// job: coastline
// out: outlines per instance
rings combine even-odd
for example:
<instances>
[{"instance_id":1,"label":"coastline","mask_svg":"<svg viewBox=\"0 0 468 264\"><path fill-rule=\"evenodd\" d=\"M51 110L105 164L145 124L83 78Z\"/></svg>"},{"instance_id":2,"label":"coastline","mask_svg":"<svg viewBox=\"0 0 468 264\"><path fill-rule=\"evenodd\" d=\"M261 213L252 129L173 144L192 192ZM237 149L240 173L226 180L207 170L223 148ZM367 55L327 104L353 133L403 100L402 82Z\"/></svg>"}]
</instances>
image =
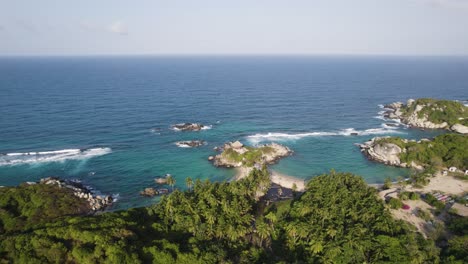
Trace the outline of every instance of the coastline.
<instances>
[{"instance_id":1,"label":"coastline","mask_svg":"<svg viewBox=\"0 0 468 264\"><path fill-rule=\"evenodd\" d=\"M296 190L299 191L304 191L306 186L306 182L304 179L300 179L293 176L283 174L273 170L269 170L270 174L270 178L271 182L279 185L285 188L292 189L294 184L296 185ZM251 167L237 167L236 170L236 174L233 178L232 180L240 180L246 177L250 173L253 168Z\"/></svg>"}]
</instances>

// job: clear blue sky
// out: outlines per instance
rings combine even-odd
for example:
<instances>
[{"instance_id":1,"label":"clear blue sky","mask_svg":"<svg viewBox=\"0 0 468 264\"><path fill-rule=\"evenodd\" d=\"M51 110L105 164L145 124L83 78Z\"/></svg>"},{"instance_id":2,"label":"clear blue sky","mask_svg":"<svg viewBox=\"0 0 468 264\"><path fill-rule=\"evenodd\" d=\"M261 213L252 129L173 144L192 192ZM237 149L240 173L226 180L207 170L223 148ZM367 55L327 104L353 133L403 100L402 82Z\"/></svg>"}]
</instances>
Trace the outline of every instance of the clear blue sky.
<instances>
[{"instance_id":1,"label":"clear blue sky","mask_svg":"<svg viewBox=\"0 0 468 264\"><path fill-rule=\"evenodd\" d=\"M468 55L468 0L237 0L233 1L221 0L137 0L133 1L113 0L82 0L76 1L54 0L0 0L0 54L7 55L26 54L43 55L128 54L384 54L407 55Z\"/></svg>"}]
</instances>

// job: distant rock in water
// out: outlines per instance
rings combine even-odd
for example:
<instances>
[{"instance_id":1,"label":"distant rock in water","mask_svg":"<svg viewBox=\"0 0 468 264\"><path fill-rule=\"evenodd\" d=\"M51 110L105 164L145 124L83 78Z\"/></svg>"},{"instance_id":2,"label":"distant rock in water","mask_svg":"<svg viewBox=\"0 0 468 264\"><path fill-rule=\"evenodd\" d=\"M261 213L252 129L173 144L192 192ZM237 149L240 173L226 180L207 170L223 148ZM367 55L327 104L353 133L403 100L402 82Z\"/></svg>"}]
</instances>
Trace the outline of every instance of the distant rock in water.
<instances>
[{"instance_id":1,"label":"distant rock in water","mask_svg":"<svg viewBox=\"0 0 468 264\"><path fill-rule=\"evenodd\" d=\"M211 126L206 126L202 124L196 123L182 123L178 124L172 125L172 127L174 130L181 131L198 131L211 128Z\"/></svg>"},{"instance_id":2,"label":"distant rock in water","mask_svg":"<svg viewBox=\"0 0 468 264\"><path fill-rule=\"evenodd\" d=\"M157 190L153 188L145 188L144 191L142 191L141 190L140 195L144 196L151 197L155 196L159 194Z\"/></svg>"},{"instance_id":3,"label":"distant rock in water","mask_svg":"<svg viewBox=\"0 0 468 264\"><path fill-rule=\"evenodd\" d=\"M178 147L185 148L190 148L197 147L201 146L205 144L205 141L201 140L193 140L191 141L179 141L175 143Z\"/></svg>"}]
</instances>

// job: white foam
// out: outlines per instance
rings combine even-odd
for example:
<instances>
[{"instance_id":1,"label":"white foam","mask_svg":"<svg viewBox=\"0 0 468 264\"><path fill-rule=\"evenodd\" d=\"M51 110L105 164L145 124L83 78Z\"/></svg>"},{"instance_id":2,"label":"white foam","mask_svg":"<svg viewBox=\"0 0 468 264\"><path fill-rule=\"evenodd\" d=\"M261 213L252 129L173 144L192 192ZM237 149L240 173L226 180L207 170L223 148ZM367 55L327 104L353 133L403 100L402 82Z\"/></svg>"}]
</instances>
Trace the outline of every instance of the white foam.
<instances>
[{"instance_id":1,"label":"white foam","mask_svg":"<svg viewBox=\"0 0 468 264\"><path fill-rule=\"evenodd\" d=\"M56 162L61 162L67 160L83 160L88 159L93 157L105 155L111 153L111 148L91 148L82 150L78 149L68 149L53 151L34 152L16 153L8 153L5 155L0 155L0 166L12 165L31 164L35 163Z\"/></svg>"},{"instance_id":2,"label":"white foam","mask_svg":"<svg viewBox=\"0 0 468 264\"><path fill-rule=\"evenodd\" d=\"M404 133L395 129L397 128L383 127L379 128L375 128L363 130L357 130L353 128L349 128L336 131L312 132L291 134L285 133L275 133L257 134L246 137L250 142L254 144L259 143L265 141L279 141L298 140L307 137L315 137L338 136L349 136L354 135L361 136L365 135L388 134L399 134Z\"/></svg>"},{"instance_id":3,"label":"white foam","mask_svg":"<svg viewBox=\"0 0 468 264\"><path fill-rule=\"evenodd\" d=\"M203 130L207 130L212 129L212 125L205 125L200 129Z\"/></svg>"},{"instance_id":4,"label":"white foam","mask_svg":"<svg viewBox=\"0 0 468 264\"><path fill-rule=\"evenodd\" d=\"M191 146L189 146L189 145L178 142L177 142L174 144L181 148L191 148Z\"/></svg>"}]
</instances>

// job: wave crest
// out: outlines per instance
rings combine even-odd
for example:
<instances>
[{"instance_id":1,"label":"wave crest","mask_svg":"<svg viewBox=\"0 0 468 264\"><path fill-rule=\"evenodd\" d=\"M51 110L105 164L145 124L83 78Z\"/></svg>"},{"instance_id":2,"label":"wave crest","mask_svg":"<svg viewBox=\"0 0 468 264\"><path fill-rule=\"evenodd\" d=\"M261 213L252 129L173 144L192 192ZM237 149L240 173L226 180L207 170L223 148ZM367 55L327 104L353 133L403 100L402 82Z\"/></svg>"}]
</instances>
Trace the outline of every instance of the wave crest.
<instances>
[{"instance_id":1,"label":"wave crest","mask_svg":"<svg viewBox=\"0 0 468 264\"><path fill-rule=\"evenodd\" d=\"M375 128L363 130L357 130L353 128L342 129L338 131L322 132L312 132L291 134L285 133L273 133L257 134L246 137L252 143L259 143L265 141L277 141L298 140L307 137L313 137L336 136L362 136L366 135L387 134L400 134L404 132L398 131L393 127L389 127L384 124L383 123L382 128Z\"/></svg>"},{"instance_id":2,"label":"wave crest","mask_svg":"<svg viewBox=\"0 0 468 264\"><path fill-rule=\"evenodd\" d=\"M108 154L112 152L111 148L91 148L89 149L68 149L53 151L34 152L16 153L9 153L0 155L0 166L12 165L31 164L36 163L57 162L61 162L67 160L79 160L88 159L93 157L100 156Z\"/></svg>"}]
</instances>

